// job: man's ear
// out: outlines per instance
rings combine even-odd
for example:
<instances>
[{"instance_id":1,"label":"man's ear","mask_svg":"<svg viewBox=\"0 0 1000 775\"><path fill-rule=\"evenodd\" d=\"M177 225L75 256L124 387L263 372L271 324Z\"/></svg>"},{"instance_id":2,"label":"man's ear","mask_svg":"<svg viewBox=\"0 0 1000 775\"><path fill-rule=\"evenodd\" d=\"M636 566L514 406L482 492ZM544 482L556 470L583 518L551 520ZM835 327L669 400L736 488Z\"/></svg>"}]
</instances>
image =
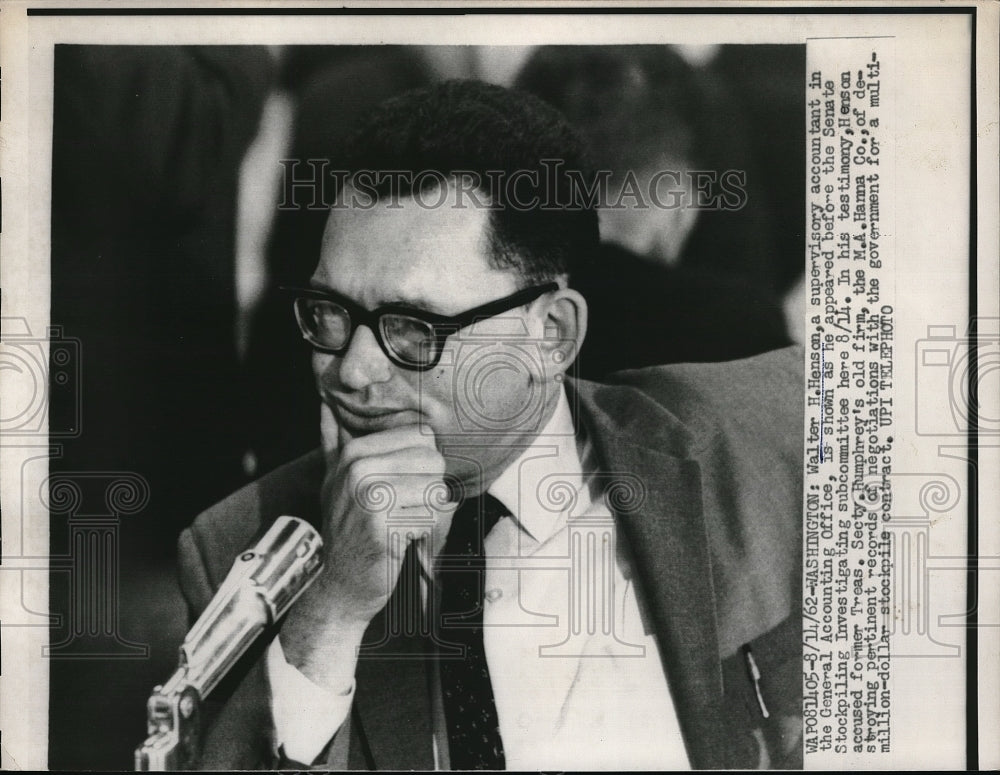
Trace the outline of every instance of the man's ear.
<instances>
[{"instance_id":1,"label":"man's ear","mask_svg":"<svg viewBox=\"0 0 1000 775\"><path fill-rule=\"evenodd\" d=\"M546 301L545 333L540 345L545 362L546 373L549 378L566 372L578 356L586 335L588 318L587 304L583 296L576 290L563 287L553 293Z\"/></svg>"}]
</instances>

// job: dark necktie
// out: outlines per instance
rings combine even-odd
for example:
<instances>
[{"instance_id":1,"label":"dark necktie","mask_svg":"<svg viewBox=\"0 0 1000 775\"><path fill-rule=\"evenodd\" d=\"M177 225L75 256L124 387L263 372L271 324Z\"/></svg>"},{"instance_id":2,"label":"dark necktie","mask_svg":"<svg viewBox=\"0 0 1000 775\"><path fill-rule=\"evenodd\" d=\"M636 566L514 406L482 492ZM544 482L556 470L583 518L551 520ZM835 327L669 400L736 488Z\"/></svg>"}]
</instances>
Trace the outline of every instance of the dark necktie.
<instances>
[{"instance_id":1,"label":"dark necktie","mask_svg":"<svg viewBox=\"0 0 1000 775\"><path fill-rule=\"evenodd\" d=\"M446 643L460 646L464 651L464 657L442 658L439 664L444 708L447 723L451 769L505 769L505 760L496 707L483 642L483 597L485 578L483 539L501 517L510 514L501 503L488 494L467 500L456 512L441 557L441 638Z\"/></svg>"}]
</instances>

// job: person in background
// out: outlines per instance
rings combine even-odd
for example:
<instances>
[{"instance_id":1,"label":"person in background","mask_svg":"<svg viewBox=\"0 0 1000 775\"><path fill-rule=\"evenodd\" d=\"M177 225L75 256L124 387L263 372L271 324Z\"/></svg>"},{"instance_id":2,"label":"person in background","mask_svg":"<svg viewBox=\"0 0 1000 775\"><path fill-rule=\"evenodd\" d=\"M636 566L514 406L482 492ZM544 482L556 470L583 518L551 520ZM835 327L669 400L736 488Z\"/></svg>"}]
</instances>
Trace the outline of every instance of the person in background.
<instances>
[{"instance_id":1,"label":"person in background","mask_svg":"<svg viewBox=\"0 0 1000 775\"><path fill-rule=\"evenodd\" d=\"M761 224L745 213L759 207L754 186L748 187L747 159L729 169L712 164L736 156L720 153L711 83L672 48L664 45L617 46L544 46L533 52L516 79L515 86L547 101L562 112L587 140L598 168L611 172L600 210L602 249L591 270L573 280L591 306L590 332L577 366L579 375L598 380L615 371L663 363L730 360L778 348L790 343L777 295L772 294L758 260ZM691 250L692 237L702 244L699 227L707 220L714 221L714 247Z\"/></svg>"},{"instance_id":2,"label":"person in background","mask_svg":"<svg viewBox=\"0 0 1000 775\"><path fill-rule=\"evenodd\" d=\"M243 445L233 387L239 372L235 338L234 248L238 172L243 155L256 134L260 111L275 71L271 56L263 47L57 46L55 60L52 234L52 320L81 341L83 365L80 401L84 420L81 436L67 442L58 467L134 471L148 478L157 515L143 518L147 549L154 551L179 530L183 519L240 482ZM193 468L205 474L195 479L187 475Z\"/></svg>"},{"instance_id":3,"label":"person in background","mask_svg":"<svg viewBox=\"0 0 1000 775\"><path fill-rule=\"evenodd\" d=\"M94 646L85 636L98 628L106 647L127 642L133 657L142 644L177 642L184 619L178 592L171 598L171 546L188 518L246 480L240 464L245 445L238 411L240 372L235 337L234 240L240 162L256 133L261 108L275 73L273 58L265 47L56 45L54 57L51 254L51 322L80 343L79 384L51 391L50 418L76 417L75 435L59 439L61 454L51 457L51 474L79 477L86 513L114 507L89 500L90 484L117 473L137 474L148 486L149 500L138 513L121 518L109 567L88 549L76 560L87 564L76 570L94 584L71 595L65 573L51 573L50 612L61 617L50 641L70 644L51 660L49 762L51 769L120 769L131 764L133 740L145 732L141 709L150 688L168 670L175 651L151 649L149 659L88 659ZM50 556L69 556L69 518L52 511ZM116 607L82 606L80 594L99 598L108 584ZM102 696L103 712L94 714L94 696Z\"/></svg>"}]
</instances>

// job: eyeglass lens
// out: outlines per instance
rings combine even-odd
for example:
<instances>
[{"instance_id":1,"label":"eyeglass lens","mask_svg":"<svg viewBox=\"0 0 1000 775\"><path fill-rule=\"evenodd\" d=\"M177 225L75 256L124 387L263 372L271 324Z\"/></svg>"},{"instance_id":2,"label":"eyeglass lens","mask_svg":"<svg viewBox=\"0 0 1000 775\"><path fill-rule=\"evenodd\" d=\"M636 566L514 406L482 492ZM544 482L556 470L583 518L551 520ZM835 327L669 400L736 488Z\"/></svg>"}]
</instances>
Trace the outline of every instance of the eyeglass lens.
<instances>
[{"instance_id":1,"label":"eyeglass lens","mask_svg":"<svg viewBox=\"0 0 1000 775\"><path fill-rule=\"evenodd\" d=\"M422 365L431 361L434 352L435 338L433 327L425 321L399 314L389 314L381 317L381 326L384 339L399 358L413 365Z\"/></svg>"},{"instance_id":2,"label":"eyeglass lens","mask_svg":"<svg viewBox=\"0 0 1000 775\"><path fill-rule=\"evenodd\" d=\"M350 337L352 326L349 313L341 306L331 302L315 300L300 300L298 307L300 317L312 339L323 347L333 350L339 350L346 346Z\"/></svg>"},{"instance_id":3,"label":"eyeglass lens","mask_svg":"<svg viewBox=\"0 0 1000 775\"><path fill-rule=\"evenodd\" d=\"M426 322L403 314L385 314L380 319L380 333L382 339L395 357L409 365L419 366L428 364L434 359L436 339L432 325ZM297 304L298 315L311 342L325 349L339 351L348 346L354 326L349 313L344 307L332 301L316 299L298 299Z\"/></svg>"}]
</instances>

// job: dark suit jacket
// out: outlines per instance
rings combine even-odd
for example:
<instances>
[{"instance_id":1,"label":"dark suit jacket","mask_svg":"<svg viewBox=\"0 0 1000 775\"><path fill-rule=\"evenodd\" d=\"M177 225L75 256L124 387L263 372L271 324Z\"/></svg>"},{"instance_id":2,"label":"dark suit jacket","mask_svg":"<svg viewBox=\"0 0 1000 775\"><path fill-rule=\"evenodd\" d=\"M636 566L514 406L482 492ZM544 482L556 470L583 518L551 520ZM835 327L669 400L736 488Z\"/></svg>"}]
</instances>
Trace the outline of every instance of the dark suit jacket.
<instances>
[{"instance_id":1,"label":"dark suit jacket","mask_svg":"<svg viewBox=\"0 0 1000 775\"><path fill-rule=\"evenodd\" d=\"M590 380L602 381L615 372L665 364L725 361L748 357L791 345L779 298L743 278L682 267L669 267L612 244L601 244L596 261L573 274L572 283L586 298L588 309L587 335L573 368L577 376Z\"/></svg>"},{"instance_id":2,"label":"dark suit jacket","mask_svg":"<svg viewBox=\"0 0 1000 775\"><path fill-rule=\"evenodd\" d=\"M615 515L633 554L645 605L657 638L690 759L695 768L801 767L801 670L802 356L797 348L724 364L687 364L620 373L611 384L568 382L571 407L595 444L604 472L636 475L646 486L647 496L640 509ZM237 555L271 519L287 513L318 521L318 492L324 469L322 455L314 453L284 466L202 514L180 538L181 581L193 614L201 612ZM341 729L329 751L328 767L432 768L431 719L424 659L362 659L358 664L356 697L349 730ZM207 768L257 768L275 766L270 750L272 723L261 655L268 639L264 638L220 691L221 712L208 724L202 765ZM384 653L414 654L420 647L399 638ZM760 673L758 699L745 651L749 646ZM382 631L378 616L369 632Z\"/></svg>"}]
</instances>

